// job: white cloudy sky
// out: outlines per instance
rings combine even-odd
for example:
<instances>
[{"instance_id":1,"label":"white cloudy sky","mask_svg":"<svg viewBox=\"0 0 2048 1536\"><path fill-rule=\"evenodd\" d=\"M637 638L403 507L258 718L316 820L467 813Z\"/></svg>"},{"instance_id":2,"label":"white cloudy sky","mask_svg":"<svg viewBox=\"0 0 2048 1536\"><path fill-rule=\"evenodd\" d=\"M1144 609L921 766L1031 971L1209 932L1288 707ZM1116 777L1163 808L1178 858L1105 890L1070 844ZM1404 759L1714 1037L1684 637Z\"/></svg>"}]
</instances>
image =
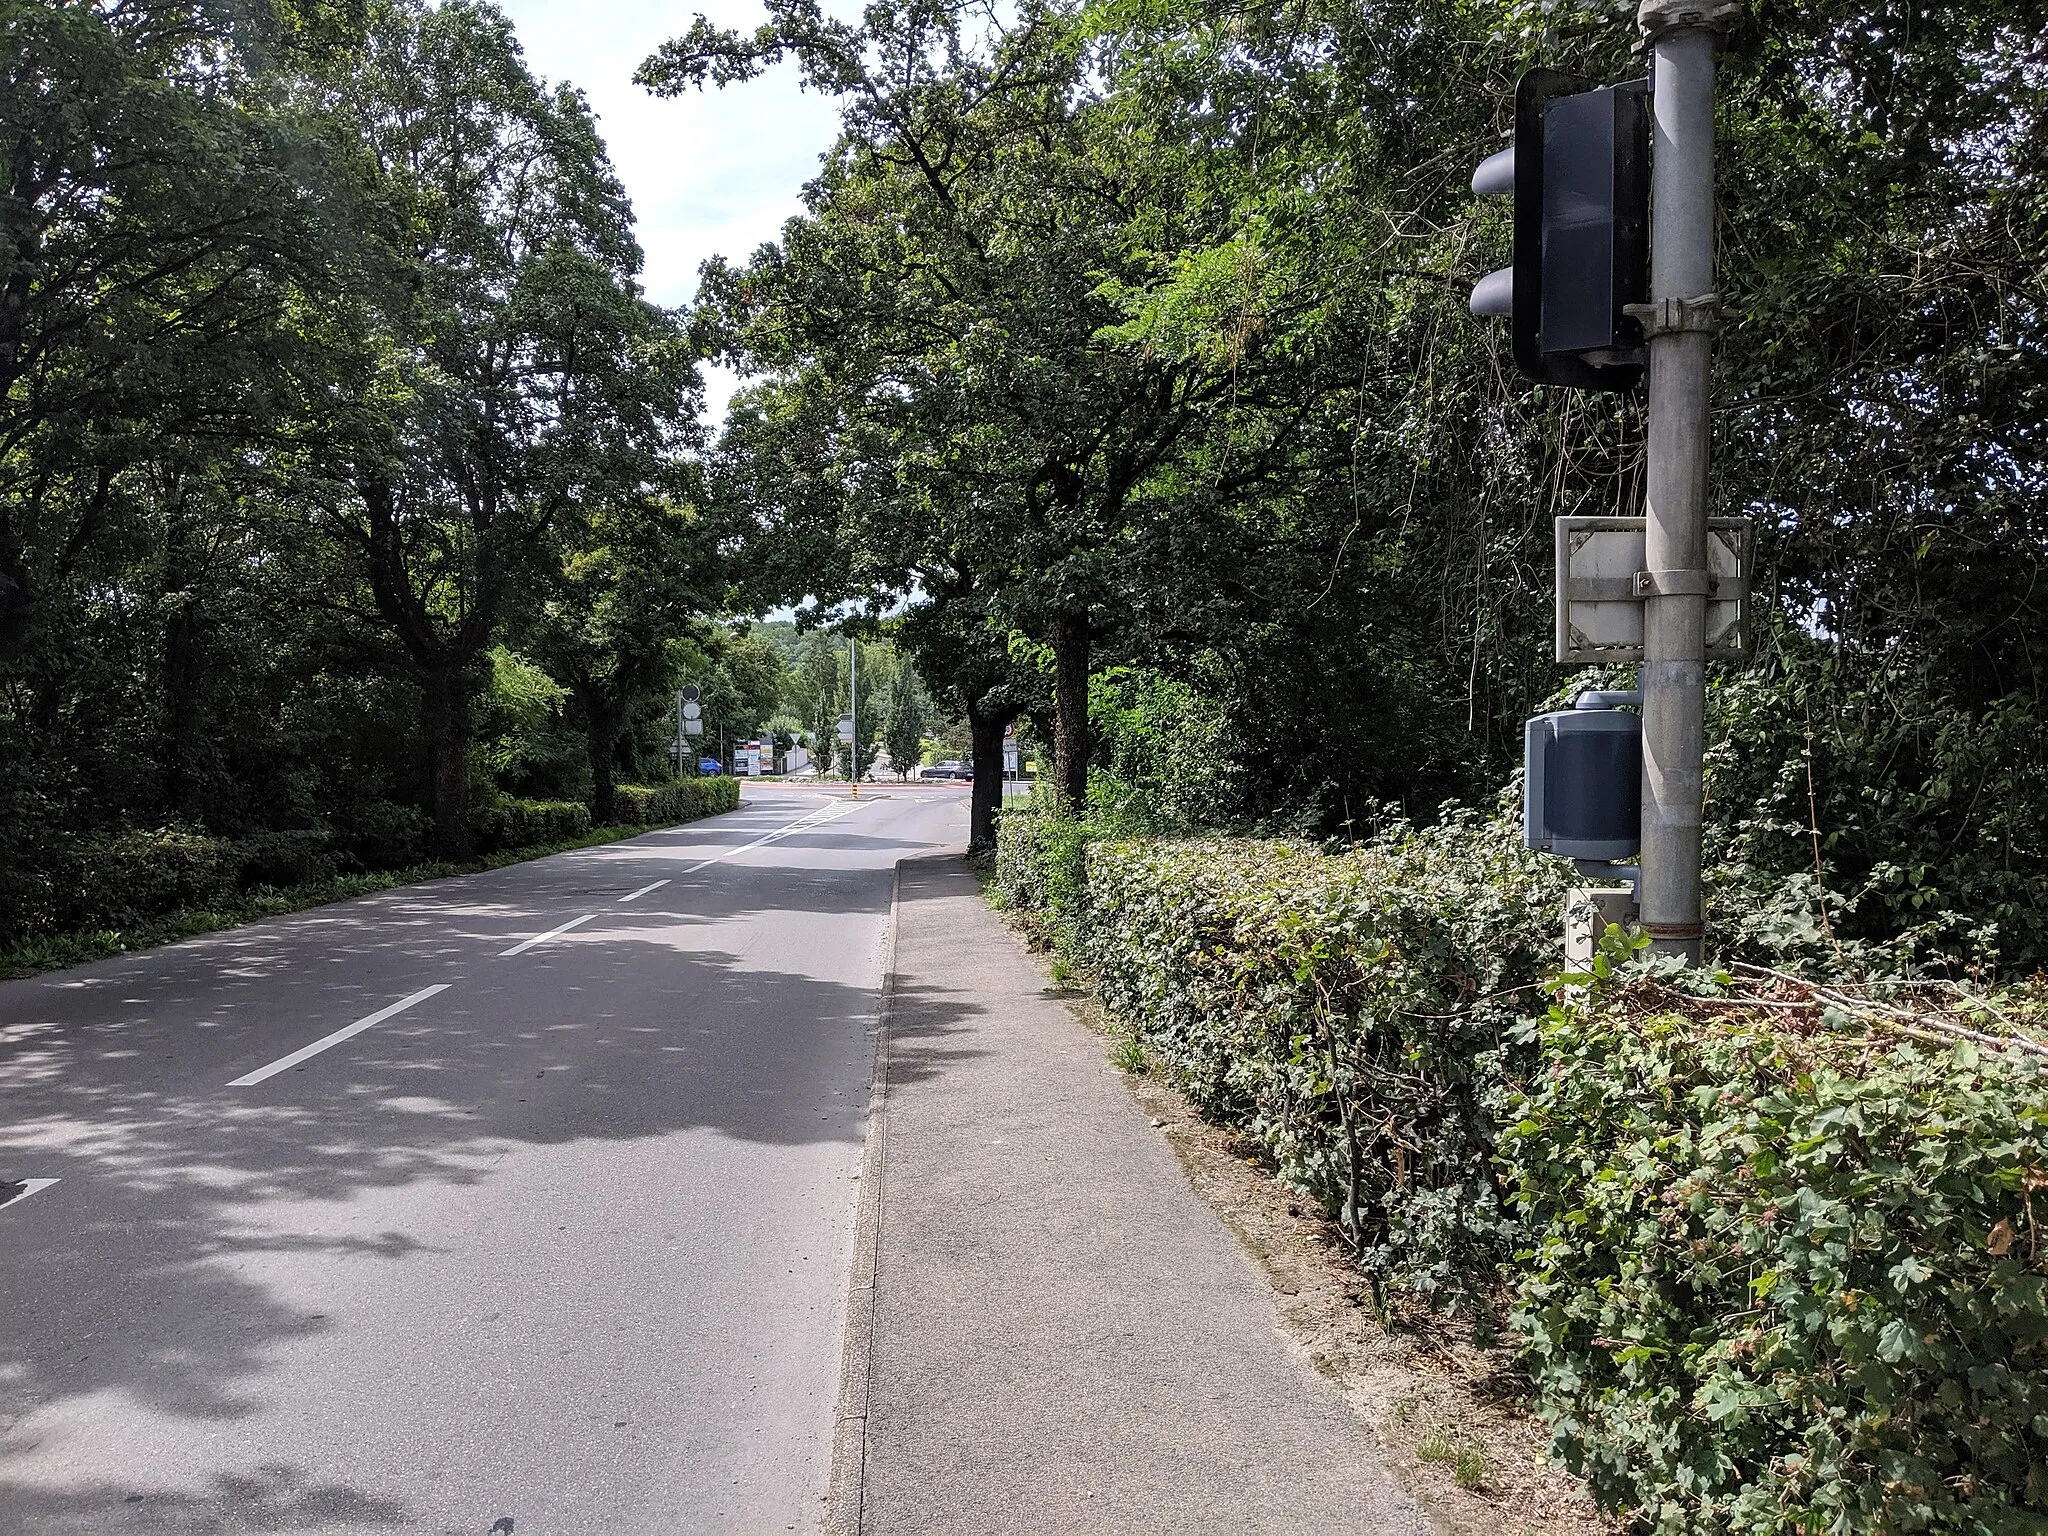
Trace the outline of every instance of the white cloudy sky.
<instances>
[{"instance_id":1,"label":"white cloudy sky","mask_svg":"<svg viewBox=\"0 0 2048 1536\"><path fill-rule=\"evenodd\" d=\"M631 82L634 69L662 41L685 30L700 9L718 25L750 30L765 18L758 0L497 0L516 28L533 70L551 81L566 80L582 88L598 116L612 159L634 205L647 262L643 280L651 299L671 306L693 297L700 264L714 253L742 261L800 208L800 192L833 137L836 115L831 101L799 89L795 68L786 63L754 82L661 101ZM707 377L709 415L721 420L732 379Z\"/></svg>"}]
</instances>

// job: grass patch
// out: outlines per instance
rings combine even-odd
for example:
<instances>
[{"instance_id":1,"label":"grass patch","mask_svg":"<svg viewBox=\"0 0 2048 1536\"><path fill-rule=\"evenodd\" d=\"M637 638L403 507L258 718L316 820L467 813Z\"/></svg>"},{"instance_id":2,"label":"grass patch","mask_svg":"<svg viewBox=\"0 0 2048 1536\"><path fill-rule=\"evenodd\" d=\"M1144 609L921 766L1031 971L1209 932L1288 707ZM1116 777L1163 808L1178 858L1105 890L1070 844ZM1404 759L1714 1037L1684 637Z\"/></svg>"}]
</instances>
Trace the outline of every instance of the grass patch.
<instances>
[{"instance_id":1,"label":"grass patch","mask_svg":"<svg viewBox=\"0 0 2048 1536\"><path fill-rule=\"evenodd\" d=\"M433 861L398 870L351 875L290 887L255 887L232 902L176 912L150 922L123 929L99 929L19 940L0 945L0 979L17 979L90 962L417 883L482 872L636 836L676 823L657 822L603 826L568 840L496 852L465 861Z\"/></svg>"},{"instance_id":2,"label":"grass patch","mask_svg":"<svg viewBox=\"0 0 2048 1536\"><path fill-rule=\"evenodd\" d=\"M1454 1436L1446 1427L1439 1425L1431 1429L1418 1440L1415 1450L1416 1459L1425 1463L1456 1463L1460 1449Z\"/></svg>"}]
</instances>

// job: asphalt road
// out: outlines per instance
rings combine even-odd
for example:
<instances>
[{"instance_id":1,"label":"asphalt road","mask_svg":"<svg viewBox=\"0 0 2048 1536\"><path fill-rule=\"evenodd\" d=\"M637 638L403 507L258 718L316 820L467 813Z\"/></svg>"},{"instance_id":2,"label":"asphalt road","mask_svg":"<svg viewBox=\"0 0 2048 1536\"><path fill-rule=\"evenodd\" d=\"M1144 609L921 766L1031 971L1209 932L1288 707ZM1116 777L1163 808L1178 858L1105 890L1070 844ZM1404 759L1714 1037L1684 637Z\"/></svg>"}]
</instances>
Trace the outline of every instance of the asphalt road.
<instances>
[{"instance_id":1,"label":"asphalt road","mask_svg":"<svg viewBox=\"0 0 2048 1536\"><path fill-rule=\"evenodd\" d=\"M903 855L965 840L964 785L841 798L790 788L749 789L739 812L631 841L381 895L32 980L0 984L0 1180L54 1179L0 1213L0 1533L428 1531L463 1536L809 1530L817 1523L829 1462L861 1141L893 864Z\"/></svg>"}]
</instances>

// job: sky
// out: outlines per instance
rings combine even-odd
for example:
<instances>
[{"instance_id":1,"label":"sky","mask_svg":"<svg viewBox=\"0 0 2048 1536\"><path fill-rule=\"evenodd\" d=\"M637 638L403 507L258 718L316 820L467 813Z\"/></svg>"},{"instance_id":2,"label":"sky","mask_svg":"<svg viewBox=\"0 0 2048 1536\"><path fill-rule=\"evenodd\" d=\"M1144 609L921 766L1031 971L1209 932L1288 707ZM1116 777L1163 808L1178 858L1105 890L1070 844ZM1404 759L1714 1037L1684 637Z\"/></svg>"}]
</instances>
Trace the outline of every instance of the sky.
<instances>
[{"instance_id":1,"label":"sky","mask_svg":"<svg viewBox=\"0 0 2048 1536\"><path fill-rule=\"evenodd\" d=\"M583 90L597 116L615 168L633 204L646 263L643 279L650 300L675 306L694 298L701 262L715 254L742 263L760 244L776 238L784 221L800 211L801 186L814 175L836 129L836 109L827 98L800 90L794 65L786 62L753 82L658 100L631 81L634 70L663 40L683 32L700 9L718 26L750 30L766 18L759 0L497 0L517 30L531 69L551 82L568 81ZM707 370L707 417L720 423L735 380L723 370Z\"/></svg>"}]
</instances>

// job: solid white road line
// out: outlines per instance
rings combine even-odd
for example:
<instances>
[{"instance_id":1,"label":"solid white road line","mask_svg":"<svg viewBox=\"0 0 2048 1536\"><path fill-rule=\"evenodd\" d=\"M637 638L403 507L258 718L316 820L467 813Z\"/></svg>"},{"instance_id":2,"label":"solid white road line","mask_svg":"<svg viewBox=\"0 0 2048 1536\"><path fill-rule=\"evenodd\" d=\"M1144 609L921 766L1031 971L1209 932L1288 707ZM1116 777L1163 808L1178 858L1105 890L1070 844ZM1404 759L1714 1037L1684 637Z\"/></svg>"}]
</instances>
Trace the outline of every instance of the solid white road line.
<instances>
[{"instance_id":1,"label":"solid white road line","mask_svg":"<svg viewBox=\"0 0 2048 1536\"><path fill-rule=\"evenodd\" d=\"M669 883L668 879L662 879L654 882L618 899L618 904L629 903Z\"/></svg>"},{"instance_id":2,"label":"solid white road line","mask_svg":"<svg viewBox=\"0 0 2048 1536\"><path fill-rule=\"evenodd\" d=\"M56 1178L29 1178L20 1181L22 1188L11 1198L0 1202L0 1209L5 1209L24 1202L38 1192L60 1181Z\"/></svg>"},{"instance_id":3,"label":"solid white road line","mask_svg":"<svg viewBox=\"0 0 2048 1536\"><path fill-rule=\"evenodd\" d=\"M711 864L758 847L782 837L823 825L846 815L860 808L857 804L846 802L808 813L794 822L770 832L746 844L726 850L683 871L685 875L697 872Z\"/></svg>"},{"instance_id":4,"label":"solid white road line","mask_svg":"<svg viewBox=\"0 0 2048 1536\"><path fill-rule=\"evenodd\" d=\"M531 948L592 920L597 914L589 913L570 920L547 932L535 936L500 952L499 958L516 956Z\"/></svg>"},{"instance_id":5,"label":"solid white road line","mask_svg":"<svg viewBox=\"0 0 2048 1536\"><path fill-rule=\"evenodd\" d=\"M359 1034L409 1008L448 989L449 984L434 984L402 999L265 1066L231 1081L228 1086L238 1087L255 1085L289 1069Z\"/></svg>"}]
</instances>

